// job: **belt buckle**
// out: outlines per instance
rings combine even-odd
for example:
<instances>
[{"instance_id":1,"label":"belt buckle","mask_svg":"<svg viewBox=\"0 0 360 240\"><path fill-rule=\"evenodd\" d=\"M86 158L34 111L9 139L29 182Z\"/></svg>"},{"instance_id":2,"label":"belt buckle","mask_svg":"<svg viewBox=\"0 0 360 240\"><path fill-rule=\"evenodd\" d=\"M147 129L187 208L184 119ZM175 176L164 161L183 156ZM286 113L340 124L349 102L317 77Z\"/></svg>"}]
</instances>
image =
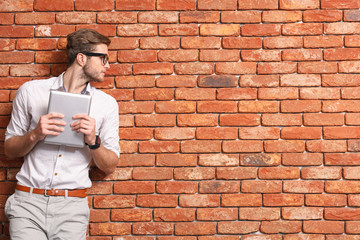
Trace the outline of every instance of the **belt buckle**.
<instances>
[{"instance_id":1,"label":"belt buckle","mask_svg":"<svg viewBox=\"0 0 360 240\"><path fill-rule=\"evenodd\" d=\"M47 189L44 189L44 196L48 197L50 195L47 195Z\"/></svg>"}]
</instances>

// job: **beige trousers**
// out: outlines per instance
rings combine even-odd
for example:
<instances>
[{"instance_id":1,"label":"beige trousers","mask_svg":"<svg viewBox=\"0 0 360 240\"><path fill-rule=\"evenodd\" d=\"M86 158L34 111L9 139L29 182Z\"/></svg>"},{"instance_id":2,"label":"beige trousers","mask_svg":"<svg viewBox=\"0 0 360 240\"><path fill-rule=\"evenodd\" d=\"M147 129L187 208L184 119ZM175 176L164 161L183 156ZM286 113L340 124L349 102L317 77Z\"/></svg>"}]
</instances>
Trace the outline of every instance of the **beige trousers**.
<instances>
[{"instance_id":1,"label":"beige trousers","mask_svg":"<svg viewBox=\"0 0 360 240\"><path fill-rule=\"evenodd\" d=\"M90 213L87 198L52 196L47 196L24 192L16 190L16 192L8 198L5 207L5 213L10 222L10 236L12 240L23 240L27 239L46 240L85 240Z\"/></svg>"}]
</instances>

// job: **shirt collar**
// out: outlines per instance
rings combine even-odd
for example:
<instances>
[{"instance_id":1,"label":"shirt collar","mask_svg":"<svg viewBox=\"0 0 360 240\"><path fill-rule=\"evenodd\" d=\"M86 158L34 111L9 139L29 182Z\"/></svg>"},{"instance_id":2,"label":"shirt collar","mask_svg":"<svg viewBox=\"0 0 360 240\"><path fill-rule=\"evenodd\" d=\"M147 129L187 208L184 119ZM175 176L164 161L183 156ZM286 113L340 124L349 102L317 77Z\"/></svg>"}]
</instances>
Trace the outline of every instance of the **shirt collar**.
<instances>
[{"instance_id":1,"label":"shirt collar","mask_svg":"<svg viewBox=\"0 0 360 240\"><path fill-rule=\"evenodd\" d=\"M58 76L55 80L53 86L52 84L51 90L64 91L65 91L64 87L63 76L65 72L64 72ZM85 90L83 94L89 95L93 95L92 94L94 90L94 87L88 82L84 90Z\"/></svg>"}]
</instances>

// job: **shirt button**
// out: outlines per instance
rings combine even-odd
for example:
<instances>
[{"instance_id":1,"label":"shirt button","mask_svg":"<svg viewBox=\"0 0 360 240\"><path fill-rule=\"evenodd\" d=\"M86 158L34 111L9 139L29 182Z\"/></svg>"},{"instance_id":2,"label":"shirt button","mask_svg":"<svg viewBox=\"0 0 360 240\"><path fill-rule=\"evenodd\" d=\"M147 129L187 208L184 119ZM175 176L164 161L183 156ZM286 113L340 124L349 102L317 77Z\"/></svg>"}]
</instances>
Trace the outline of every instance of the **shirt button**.
<instances>
[{"instance_id":1,"label":"shirt button","mask_svg":"<svg viewBox=\"0 0 360 240\"><path fill-rule=\"evenodd\" d=\"M61 153L59 156L60 157L62 157Z\"/></svg>"},{"instance_id":2,"label":"shirt button","mask_svg":"<svg viewBox=\"0 0 360 240\"><path fill-rule=\"evenodd\" d=\"M57 173L53 174L56 176L59 174Z\"/></svg>"}]
</instances>

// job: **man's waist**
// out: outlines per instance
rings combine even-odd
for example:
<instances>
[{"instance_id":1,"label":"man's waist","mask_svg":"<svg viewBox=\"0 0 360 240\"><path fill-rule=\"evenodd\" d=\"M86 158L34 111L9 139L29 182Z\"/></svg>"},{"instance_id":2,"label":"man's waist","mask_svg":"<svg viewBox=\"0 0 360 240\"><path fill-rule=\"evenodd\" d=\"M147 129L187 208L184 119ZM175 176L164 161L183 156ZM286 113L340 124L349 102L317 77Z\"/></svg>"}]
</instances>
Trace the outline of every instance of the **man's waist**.
<instances>
[{"instance_id":1,"label":"man's waist","mask_svg":"<svg viewBox=\"0 0 360 240\"><path fill-rule=\"evenodd\" d=\"M16 187L16 189L20 191L29 192L46 196L56 196L75 197L82 197L80 198L86 197L88 196L87 191L87 189L43 189L28 187L17 184Z\"/></svg>"}]
</instances>

